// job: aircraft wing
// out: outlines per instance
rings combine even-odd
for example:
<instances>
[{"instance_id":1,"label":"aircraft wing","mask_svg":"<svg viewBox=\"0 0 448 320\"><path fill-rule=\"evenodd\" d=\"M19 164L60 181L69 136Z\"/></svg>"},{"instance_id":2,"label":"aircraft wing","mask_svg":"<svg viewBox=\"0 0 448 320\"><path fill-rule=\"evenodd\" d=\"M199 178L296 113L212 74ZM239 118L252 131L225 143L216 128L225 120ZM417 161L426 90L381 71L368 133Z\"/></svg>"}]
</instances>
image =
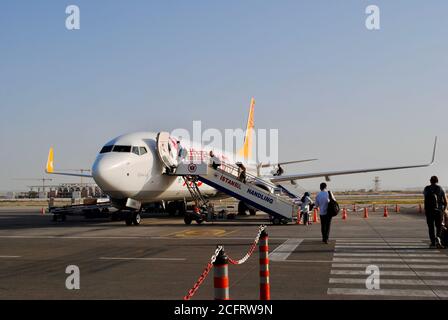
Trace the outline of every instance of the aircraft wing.
<instances>
[{"instance_id":1,"label":"aircraft wing","mask_svg":"<svg viewBox=\"0 0 448 320\"><path fill-rule=\"evenodd\" d=\"M61 172L55 172L54 169L54 151L52 147L51 147L49 151L47 162L46 166L45 171L47 174L52 174L68 176L81 177L92 178L92 175L84 174L80 173L80 174L75 173Z\"/></svg>"},{"instance_id":2,"label":"aircraft wing","mask_svg":"<svg viewBox=\"0 0 448 320\"><path fill-rule=\"evenodd\" d=\"M300 163L314 161L319 160L317 159L306 159L302 160L298 160L282 162L275 163L271 164L272 163L261 164L262 169L263 168L280 165L285 165L297 163Z\"/></svg>"},{"instance_id":3,"label":"aircraft wing","mask_svg":"<svg viewBox=\"0 0 448 320\"><path fill-rule=\"evenodd\" d=\"M273 183L289 181L293 182L295 180L312 178L321 177L325 177L327 182L330 180L330 176L343 175L362 173L383 171L416 168L425 167L429 167L434 163L436 150L437 140L437 136L435 139L433 151L432 158L431 162L426 164L413 165L397 166L385 167L362 169L335 171L321 172L313 173L297 174L276 176L264 177L268 179Z\"/></svg>"}]
</instances>

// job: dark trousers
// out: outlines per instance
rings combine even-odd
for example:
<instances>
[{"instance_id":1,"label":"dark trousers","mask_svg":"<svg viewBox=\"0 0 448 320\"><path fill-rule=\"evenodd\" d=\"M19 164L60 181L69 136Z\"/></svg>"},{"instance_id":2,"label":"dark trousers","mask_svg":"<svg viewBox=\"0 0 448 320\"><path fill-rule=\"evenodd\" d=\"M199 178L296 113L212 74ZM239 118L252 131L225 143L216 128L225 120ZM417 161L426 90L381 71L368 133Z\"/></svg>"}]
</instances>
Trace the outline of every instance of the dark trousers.
<instances>
[{"instance_id":1,"label":"dark trousers","mask_svg":"<svg viewBox=\"0 0 448 320\"><path fill-rule=\"evenodd\" d=\"M441 211L432 211L428 212L425 212L426 216L427 226L428 224L429 237L431 241L431 245L436 243L436 237L440 238L441 234L441 230L443 215Z\"/></svg>"},{"instance_id":2,"label":"dark trousers","mask_svg":"<svg viewBox=\"0 0 448 320\"><path fill-rule=\"evenodd\" d=\"M328 241L329 237L331 224L332 216L331 216L328 214L324 215L320 215L321 222L321 226L322 240L324 241Z\"/></svg>"}]
</instances>

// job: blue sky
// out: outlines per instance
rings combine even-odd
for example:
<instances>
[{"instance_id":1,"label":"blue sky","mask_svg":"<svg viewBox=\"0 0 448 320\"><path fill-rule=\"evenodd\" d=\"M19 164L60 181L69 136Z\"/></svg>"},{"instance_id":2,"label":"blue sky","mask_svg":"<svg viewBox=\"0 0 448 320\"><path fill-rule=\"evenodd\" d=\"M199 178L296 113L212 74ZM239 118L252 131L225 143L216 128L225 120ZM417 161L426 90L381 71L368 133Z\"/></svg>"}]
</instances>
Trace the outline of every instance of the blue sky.
<instances>
[{"instance_id":1,"label":"blue sky","mask_svg":"<svg viewBox=\"0 0 448 320\"><path fill-rule=\"evenodd\" d=\"M60 168L81 168L90 167L100 147L114 136L137 130L168 131L177 128L191 129L193 120L202 120L204 128L244 128L250 96L256 97L255 122L256 128L278 128L280 136L280 160L318 157L318 162L289 167L286 172L310 172L429 162L434 136L439 136L437 163L432 168L332 178L332 188L371 188L376 175L380 176L384 189L424 186L431 174L438 174L443 185L448 185L447 81L448 59L448 2L441 0L424 1L408 0L382 1L309 1L65 1L2 1L0 13L0 164L0 190L23 189L30 183L13 178L42 177L48 148L54 145L56 152L56 166ZM368 31L365 27L365 8L371 3L381 8L381 31ZM65 7L73 3L81 9L81 30L69 31L65 28ZM299 182L305 188L314 188L321 179ZM73 181L68 178L56 178L55 181Z\"/></svg>"}]
</instances>

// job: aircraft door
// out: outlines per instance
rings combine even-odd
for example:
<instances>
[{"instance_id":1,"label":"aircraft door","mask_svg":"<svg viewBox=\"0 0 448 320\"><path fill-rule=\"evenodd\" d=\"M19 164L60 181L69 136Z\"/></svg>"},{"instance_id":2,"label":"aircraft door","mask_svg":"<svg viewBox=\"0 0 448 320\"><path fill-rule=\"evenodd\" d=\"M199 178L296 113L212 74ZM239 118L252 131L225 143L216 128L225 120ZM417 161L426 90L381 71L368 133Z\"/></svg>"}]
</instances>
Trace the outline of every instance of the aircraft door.
<instances>
[{"instance_id":1,"label":"aircraft door","mask_svg":"<svg viewBox=\"0 0 448 320\"><path fill-rule=\"evenodd\" d=\"M159 157L162 162L166 167L170 168L177 167L178 163L177 157L178 159L177 143L173 142L173 140L170 136L168 132L159 132L157 136L157 148Z\"/></svg>"}]
</instances>

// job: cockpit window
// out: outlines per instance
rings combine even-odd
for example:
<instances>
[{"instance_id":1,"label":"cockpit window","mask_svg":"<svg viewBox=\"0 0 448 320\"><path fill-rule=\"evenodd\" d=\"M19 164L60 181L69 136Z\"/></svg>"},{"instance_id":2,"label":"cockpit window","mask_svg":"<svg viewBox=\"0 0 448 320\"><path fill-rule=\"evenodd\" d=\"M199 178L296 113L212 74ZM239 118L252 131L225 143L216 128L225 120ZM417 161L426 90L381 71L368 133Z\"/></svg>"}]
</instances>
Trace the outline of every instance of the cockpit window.
<instances>
[{"instance_id":1,"label":"cockpit window","mask_svg":"<svg viewBox=\"0 0 448 320\"><path fill-rule=\"evenodd\" d=\"M139 148L135 146L133 146L132 149L132 153L137 154L135 155L140 155L139 150Z\"/></svg>"},{"instance_id":2,"label":"cockpit window","mask_svg":"<svg viewBox=\"0 0 448 320\"><path fill-rule=\"evenodd\" d=\"M113 148L113 152L119 152L130 153L131 151L131 146L119 145L115 145Z\"/></svg>"},{"instance_id":3,"label":"cockpit window","mask_svg":"<svg viewBox=\"0 0 448 320\"><path fill-rule=\"evenodd\" d=\"M144 147L140 147L140 155L146 154L147 153L147 149Z\"/></svg>"},{"instance_id":4,"label":"cockpit window","mask_svg":"<svg viewBox=\"0 0 448 320\"><path fill-rule=\"evenodd\" d=\"M105 146L101 149L100 153L107 153L112 151L113 145L107 145Z\"/></svg>"}]
</instances>

